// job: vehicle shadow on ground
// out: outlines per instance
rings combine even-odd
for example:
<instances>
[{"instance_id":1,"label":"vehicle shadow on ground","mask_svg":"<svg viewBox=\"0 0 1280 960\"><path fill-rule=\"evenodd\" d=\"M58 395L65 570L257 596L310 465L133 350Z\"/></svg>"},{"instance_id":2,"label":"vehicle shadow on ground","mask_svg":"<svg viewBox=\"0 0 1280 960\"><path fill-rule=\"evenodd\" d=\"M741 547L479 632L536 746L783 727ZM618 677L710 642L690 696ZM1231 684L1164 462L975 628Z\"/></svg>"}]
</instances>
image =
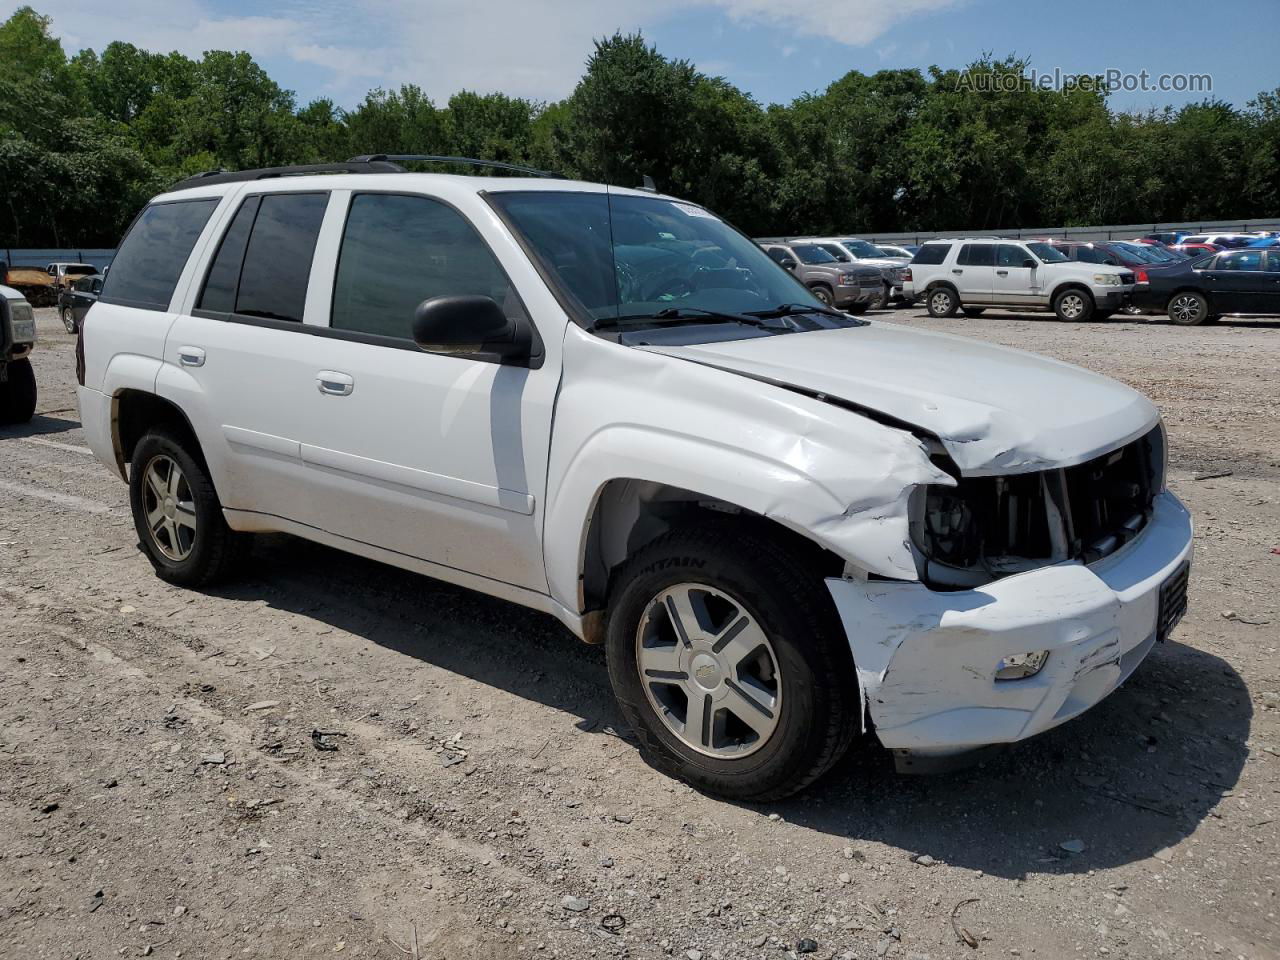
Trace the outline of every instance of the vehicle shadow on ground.
<instances>
[{"instance_id":1,"label":"vehicle shadow on ground","mask_svg":"<svg viewBox=\"0 0 1280 960\"><path fill-rule=\"evenodd\" d=\"M974 766L945 775L896 775L890 755L869 739L862 742L826 777L800 796L774 804L742 806L763 816L776 812L789 822L831 835L856 849L860 841L874 841L935 860L1004 877L1083 872L1139 861L1188 837L1238 782L1246 756L1253 708L1244 680L1221 658L1175 641L1158 646L1124 687L1087 714L1029 742L991 754ZM610 691L602 648L583 645L553 618L464 589L290 537L260 537L247 579L218 595L240 599L264 599L271 606L320 621L426 663L579 717L584 730L622 729ZM1082 840L1084 852L1068 853L1062 842Z\"/></svg>"},{"instance_id":2,"label":"vehicle shadow on ground","mask_svg":"<svg viewBox=\"0 0 1280 960\"><path fill-rule=\"evenodd\" d=\"M37 414L27 423L19 425L8 425L0 427L0 440L13 438L34 437L62 433L78 429L82 426L78 420L58 418Z\"/></svg>"}]
</instances>

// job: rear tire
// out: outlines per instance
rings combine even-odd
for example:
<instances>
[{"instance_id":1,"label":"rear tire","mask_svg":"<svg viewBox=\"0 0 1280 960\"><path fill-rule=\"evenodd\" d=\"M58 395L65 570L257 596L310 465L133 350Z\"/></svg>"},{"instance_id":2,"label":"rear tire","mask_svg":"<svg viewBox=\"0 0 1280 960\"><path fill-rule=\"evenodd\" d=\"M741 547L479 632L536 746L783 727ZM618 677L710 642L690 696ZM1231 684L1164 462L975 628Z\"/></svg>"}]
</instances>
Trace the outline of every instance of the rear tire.
<instances>
[{"instance_id":1,"label":"rear tire","mask_svg":"<svg viewBox=\"0 0 1280 960\"><path fill-rule=\"evenodd\" d=\"M927 310L930 316L936 318L947 318L953 316L960 307L960 302L954 290L949 287L937 287L927 292L926 297Z\"/></svg>"},{"instance_id":2,"label":"rear tire","mask_svg":"<svg viewBox=\"0 0 1280 960\"><path fill-rule=\"evenodd\" d=\"M716 524L667 532L640 550L615 576L606 628L607 657L611 684L624 717L638 737L642 754L654 767L711 794L739 801L771 801L802 790L837 763L856 733L860 703L849 645L821 577L802 553L765 531Z\"/></svg>"},{"instance_id":3,"label":"rear tire","mask_svg":"<svg viewBox=\"0 0 1280 960\"><path fill-rule=\"evenodd\" d=\"M63 307L60 312L61 319L68 334L77 334L78 326L73 310L69 307Z\"/></svg>"},{"instance_id":4,"label":"rear tire","mask_svg":"<svg viewBox=\"0 0 1280 960\"><path fill-rule=\"evenodd\" d=\"M1204 295L1195 291L1180 291L1171 298L1167 308L1167 316L1173 324L1181 326L1193 326L1203 324L1211 316L1208 302Z\"/></svg>"},{"instance_id":5,"label":"rear tire","mask_svg":"<svg viewBox=\"0 0 1280 960\"><path fill-rule=\"evenodd\" d=\"M1085 291L1077 288L1069 288L1056 295L1053 304L1055 313L1060 320L1068 322L1083 322L1089 320L1093 315L1095 306L1091 295Z\"/></svg>"},{"instance_id":6,"label":"rear tire","mask_svg":"<svg viewBox=\"0 0 1280 960\"><path fill-rule=\"evenodd\" d=\"M37 400L37 386L30 360L25 358L7 363L7 379L0 383L0 425L12 425L30 422L34 414Z\"/></svg>"},{"instance_id":7,"label":"rear tire","mask_svg":"<svg viewBox=\"0 0 1280 960\"><path fill-rule=\"evenodd\" d=\"M248 539L227 527L220 503L203 461L187 451L184 439L164 429L146 433L136 444L130 463L130 499L138 540L160 579L179 586L202 587L226 578L243 558Z\"/></svg>"}]
</instances>

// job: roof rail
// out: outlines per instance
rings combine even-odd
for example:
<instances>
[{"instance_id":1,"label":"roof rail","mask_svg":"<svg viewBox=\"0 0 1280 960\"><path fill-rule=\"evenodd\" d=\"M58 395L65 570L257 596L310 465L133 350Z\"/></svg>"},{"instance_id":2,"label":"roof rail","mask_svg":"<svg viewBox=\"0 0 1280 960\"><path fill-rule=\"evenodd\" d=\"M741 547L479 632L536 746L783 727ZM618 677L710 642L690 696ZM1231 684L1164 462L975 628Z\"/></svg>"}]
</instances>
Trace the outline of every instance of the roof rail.
<instances>
[{"instance_id":1,"label":"roof rail","mask_svg":"<svg viewBox=\"0 0 1280 960\"><path fill-rule=\"evenodd\" d=\"M233 171L217 170L196 174L176 183L168 189L174 191L197 186L316 174L337 173L404 173L404 168L381 159L357 159L345 162L284 166Z\"/></svg>"},{"instance_id":2,"label":"roof rail","mask_svg":"<svg viewBox=\"0 0 1280 960\"><path fill-rule=\"evenodd\" d=\"M504 162L454 156L407 154L371 154L351 158L350 163L386 163L399 164L410 162L453 164L482 167L503 170L544 178L567 179L562 174Z\"/></svg>"}]
</instances>

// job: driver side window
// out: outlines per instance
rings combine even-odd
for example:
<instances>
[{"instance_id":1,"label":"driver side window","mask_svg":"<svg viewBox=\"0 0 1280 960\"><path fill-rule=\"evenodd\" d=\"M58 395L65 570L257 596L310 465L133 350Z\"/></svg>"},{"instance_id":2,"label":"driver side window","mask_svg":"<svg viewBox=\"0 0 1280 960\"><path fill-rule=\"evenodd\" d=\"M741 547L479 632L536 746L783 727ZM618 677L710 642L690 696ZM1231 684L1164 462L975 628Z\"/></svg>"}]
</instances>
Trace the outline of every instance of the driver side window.
<instances>
[{"instance_id":1,"label":"driver side window","mask_svg":"<svg viewBox=\"0 0 1280 960\"><path fill-rule=\"evenodd\" d=\"M410 339L415 310L422 301L443 296L481 295L491 297L511 315L523 310L503 269L478 233L460 213L444 203L423 196L373 193L353 195L337 263L331 318L331 328L400 339Z\"/></svg>"}]
</instances>

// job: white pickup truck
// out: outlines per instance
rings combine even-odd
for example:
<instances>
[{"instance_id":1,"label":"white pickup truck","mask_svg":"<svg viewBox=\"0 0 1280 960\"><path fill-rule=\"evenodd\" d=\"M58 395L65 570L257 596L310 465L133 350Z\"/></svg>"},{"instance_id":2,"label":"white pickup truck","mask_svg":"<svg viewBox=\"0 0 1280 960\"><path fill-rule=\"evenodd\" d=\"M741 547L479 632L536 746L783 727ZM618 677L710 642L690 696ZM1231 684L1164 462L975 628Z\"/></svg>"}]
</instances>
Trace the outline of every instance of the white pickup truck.
<instances>
[{"instance_id":1,"label":"white pickup truck","mask_svg":"<svg viewBox=\"0 0 1280 960\"><path fill-rule=\"evenodd\" d=\"M236 572L249 533L280 530L554 614L579 638L606 645L609 677L623 714L653 765L720 796L760 800L796 792L830 768L858 733L873 733L908 768L990 744L1022 740L1081 714L1121 684L1183 614L1191 549L1190 515L1165 485L1165 432L1155 407L1131 388L1066 364L975 341L861 320L828 307L747 238L699 205L652 193L540 176L470 177L405 172L395 158L371 157L340 165L201 175L152 200L124 238L99 300L81 325L79 407L89 446L129 486L138 540L161 578L192 587Z\"/></svg>"},{"instance_id":2,"label":"white pickup truck","mask_svg":"<svg viewBox=\"0 0 1280 960\"><path fill-rule=\"evenodd\" d=\"M1062 321L1103 320L1130 303L1136 277L1130 269L1115 266L1074 261L1050 244L1037 241L1022 241L993 238L955 238L929 241L920 247L903 275L903 298L924 301L931 317L949 317L960 311L971 317L981 315L989 305L1018 310L1053 310Z\"/></svg>"}]
</instances>

